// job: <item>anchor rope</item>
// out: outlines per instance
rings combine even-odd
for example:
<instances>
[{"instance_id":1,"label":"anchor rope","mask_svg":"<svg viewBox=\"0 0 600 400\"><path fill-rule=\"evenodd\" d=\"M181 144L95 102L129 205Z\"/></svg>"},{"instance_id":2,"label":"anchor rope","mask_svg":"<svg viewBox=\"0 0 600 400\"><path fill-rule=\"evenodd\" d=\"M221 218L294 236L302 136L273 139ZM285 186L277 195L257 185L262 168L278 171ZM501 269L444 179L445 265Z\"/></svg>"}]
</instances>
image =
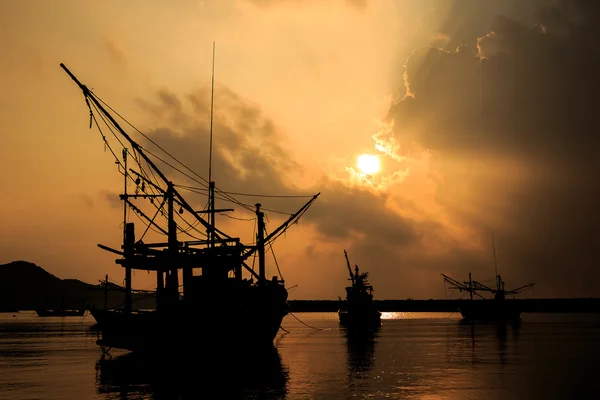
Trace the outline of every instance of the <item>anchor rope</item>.
<instances>
[{"instance_id":1,"label":"anchor rope","mask_svg":"<svg viewBox=\"0 0 600 400\"><path fill-rule=\"evenodd\" d=\"M289 314L290 315L296 319L298 321L304 325L312 329L319 330L323 330L322 328L318 328L311 326L307 324L302 321L292 313L290 311Z\"/></svg>"}]
</instances>

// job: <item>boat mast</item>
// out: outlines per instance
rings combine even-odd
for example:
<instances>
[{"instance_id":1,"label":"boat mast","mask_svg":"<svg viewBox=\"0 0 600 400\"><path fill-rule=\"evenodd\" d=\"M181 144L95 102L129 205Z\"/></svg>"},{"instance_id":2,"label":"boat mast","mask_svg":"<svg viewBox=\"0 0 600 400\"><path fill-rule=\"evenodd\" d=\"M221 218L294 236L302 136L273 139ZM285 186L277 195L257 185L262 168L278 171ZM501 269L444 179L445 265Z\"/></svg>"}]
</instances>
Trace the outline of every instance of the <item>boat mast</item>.
<instances>
[{"instance_id":1,"label":"boat mast","mask_svg":"<svg viewBox=\"0 0 600 400\"><path fill-rule=\"evenodd\" d=\"M257 202L256 206L257 224L257 236L256 243L259 261L259 282L264 282L266 278L265 259L265 253L264 249L265 245L264 230L264 213L260 210L261 204Z\"/></svg>"},{"instance_id":2,"label":"boat mast","mask_svg":"<svg viewBox=\"0 0 600 400\"><path fill-rule=\"evenodd\" d=\"M127 199L127 180L128 176L127 165L127 149L123 148L122 152L124 169L124 188L123 195L124 193L124 198ZM127 222L127 211L128 205L126 201L124 201L123 206L123 234L125 237L126 228L125 226Z\"/></svg>"},{"instance_id":3,"label":"boat mast","mask_svg":"<svg viewBox=\"0 0 600 400\"><path fill-rule=\"evenodd\" d=\"M442 274L444 281L450 285L449 289L456 289L461 292L468 292L472 301L473 298L473 294L483 299L483 297L477 291L482 291L495 292L495 290L488 287L476 281L472 280L472 276L469 272L469 281L460 282L444 274Z\"/></svg>"},{"instance_id":4,"label":"boat mast","mask_svg":"<svg viewBox=\"0 0 600 400\"><path fill-rule=\"evenodd\" d=\"M264 238L264 243L268 243L275 238L285 230L306 211L307 208L317 199L320 194L320 192L315 195L297 211L293 214L283 223L277 228L269 234ZM258 250L258 246L251 246L242 256L242 261L248 259L254 252Z\"/></svg>"},{"instance_id":5,"label":"boat mast","mask_svg":"<svg viewBox=\"0 0 600 400\"><path fill-rule=\"evenodd\" d=\"M168 251L171 257L173 264L170 271L167 274L167 287L171 300L176 301L179 295L178 270L177 266L174 261L177 260L177 255L179 250L179 246L177 238L177 225L174 219L174 187L172 182L169 182L167 191L168 235Z\"/></svg>"},{"instance_id":6,"label":"boat mast","mask_svg":"<svg viewBox=\"0 0 600 400\"><path fill-rule=\"evenodd\" d=\"M469 286L470 300L473 300L473 285L472 276L470 272L469 273Z\"/></svg>"},{"instance_id":7,"label":"boat mast","mask_svg":"<svg viewBox=\"0 0 600 400\"><path fill-rule=\"evenodd\" d=\"M354 278L354 274L353 276L351 265L350 265L346 250L344 250L345 258L346 258L347 266L350 275L350 279L351 281L353 287L355 283Z\"/></svg>"},{"instance_id":8,"label":"boat mast","mask_svg":"<svg viewBox=\"0 0 600 400\"><path fill-rule=\"evenodd\" d=\"M130 227L127 223L127 210L128 206L127 201L123 201L123 247L126 257L131 255L133 252L134 238L133 223ZM130 314L132 307L132 270L130 265L126 262L125 267L125 314ZM127 199L127 180L128 176L127 167L127 149L124 147L122 152L124 167L124 199Z\"/></svg>"},{"instance_id":9,"label":"boat mast","mask_svg":"<svg viewBox=\"0 0 600 400\"><path fill-rule=\"evenodd\" d=\"M104 310L108 310L107 304L108 300L108 286L109 288L108 274L106 274L104 282Z\"/></svg>"},{"instance_id":10,"label":"boat mast","mask_svg":"<svg viewBox=\"0 0 600 400\"><path fill-rule=\"evenodd\" d=\"M496 256L495 245L494 234L492 231L492 239L493 251L493 255L495 271L495 275L497 287L497 290L501 290L500 285L499 278L497 270L497 265Z\"/></svg>"}]
</instances>

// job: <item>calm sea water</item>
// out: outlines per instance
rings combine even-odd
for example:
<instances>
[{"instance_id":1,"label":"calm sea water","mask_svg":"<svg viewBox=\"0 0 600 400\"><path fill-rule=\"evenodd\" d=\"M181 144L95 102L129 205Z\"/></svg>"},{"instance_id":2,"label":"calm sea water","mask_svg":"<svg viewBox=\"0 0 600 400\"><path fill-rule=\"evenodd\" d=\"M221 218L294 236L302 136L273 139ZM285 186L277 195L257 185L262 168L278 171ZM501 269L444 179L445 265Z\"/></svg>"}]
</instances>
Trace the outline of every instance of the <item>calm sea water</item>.
<instances>
[{"instance_id":1,"label":"calm sea water","mask_svg":"<svg viewBox=\"0 0 600 400\"><path fill-rule=\"evenodd\" d=\"M90 328L94 322L93 317L39 317L33 312L0 314L0 399L168 399L172 398L314 399L557 399L600 399L598 372L600 368L600 314L524 314L519 325L463 324L458 313L385 313L381 329L371 337L350 337L339 327L336 313L297 313L286 317L276 341L276 352L257 364L245 365L229 359L207 379L191 365L155 365L125 352L112 350L108 358L95 343L96 335Z\"/></svg>"}]
</instances>

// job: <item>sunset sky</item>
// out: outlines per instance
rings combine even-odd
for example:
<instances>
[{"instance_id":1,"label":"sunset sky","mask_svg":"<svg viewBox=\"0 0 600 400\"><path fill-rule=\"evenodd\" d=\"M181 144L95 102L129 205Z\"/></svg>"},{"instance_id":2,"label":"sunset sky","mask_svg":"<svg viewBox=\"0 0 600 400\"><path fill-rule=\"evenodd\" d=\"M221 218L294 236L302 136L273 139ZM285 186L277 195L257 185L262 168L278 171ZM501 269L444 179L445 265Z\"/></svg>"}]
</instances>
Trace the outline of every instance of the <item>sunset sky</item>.
<instances>
[{"instance_id":1,"label":"sunset sky","mask_svg":"<svg viewBox=\"0 0 600 400\"><path fill-rule=\"evenodd\" d=\"M277 240L273 249L292 299L338 299L348 283L344 252L369 275L376 299L459 298L444 286L441 273L463 280L472 272L474 280L494 285L493 232L498 270L509 290L535 281L535 288L523 297L600 297L600 176L600 124L596 94L600 89L600 7L595 1L563 0L270 0L100 1L0 1L0 185L0 264L21 260L32 262L59 277L95 283L106 275L121 283L125 273L114 261L117 256L97 248L98 243L117 248L121 242L123 210L117 199L124 183L96 128L89 130L89 112L80 90L58 65L63 62L82 82L139 129L203 177L208 178L212 45L216 42L212 174L218 188L227 192L281 195L321 195L300 221ZM232 204L217 201L217 207L236 210L216 220L221 228L251 242L254 226L252 215ZM236 196L242 202L289 214L297 210L308 198L263 198ZM133 287L146 290L156 278L137 270ZM276 228L286 215L266 211L269 231ZM279 275L269 252L267 275ZM194 198L201 209L207 199Z\"/></svg>"}]
</instances>

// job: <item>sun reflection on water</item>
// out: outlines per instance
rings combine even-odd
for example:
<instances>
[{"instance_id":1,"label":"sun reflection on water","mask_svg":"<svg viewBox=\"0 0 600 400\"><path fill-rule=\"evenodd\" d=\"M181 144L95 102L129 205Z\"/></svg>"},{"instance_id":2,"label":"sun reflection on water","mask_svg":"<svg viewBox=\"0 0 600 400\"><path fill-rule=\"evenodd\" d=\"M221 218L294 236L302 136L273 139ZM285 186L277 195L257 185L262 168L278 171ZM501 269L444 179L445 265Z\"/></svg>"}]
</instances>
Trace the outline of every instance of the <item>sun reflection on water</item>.
<instances>
[{"instance_id":1,"label":"sun reflection on water","mask_svg":"<svg viewBox=\"0 0 600 400\"><path fill-rule=\"evenodd\" d=\"M438 319L442 318L455 319L461 319L461 314L454 312L455 313L449 312L382 312L381 319L384 320L423 319Z\"/></svg>"}]
</instances>

